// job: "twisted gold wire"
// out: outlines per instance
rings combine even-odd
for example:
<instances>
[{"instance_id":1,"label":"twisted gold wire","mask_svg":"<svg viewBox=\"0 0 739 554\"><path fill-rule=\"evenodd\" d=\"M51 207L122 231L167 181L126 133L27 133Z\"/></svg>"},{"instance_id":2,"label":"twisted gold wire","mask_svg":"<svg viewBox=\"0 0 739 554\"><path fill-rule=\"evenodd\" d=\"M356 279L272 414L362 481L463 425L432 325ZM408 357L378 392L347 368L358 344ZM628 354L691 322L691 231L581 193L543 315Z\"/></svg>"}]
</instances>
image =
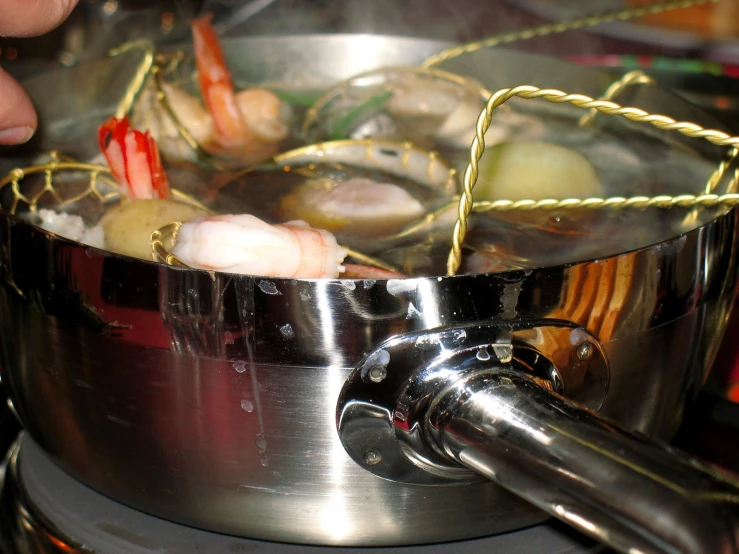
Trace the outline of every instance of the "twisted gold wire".
<instances>
[{"instance_id":1,"label":"twisted gold wire","mask_svg":"<svg viewBox=\"0 0 739 554\"><path fill-rule=\"evenodd\" d=\"M724 158L720 162L719 166L709 179L704 192L708 194L716 188L734 161L739 155L739 148L735 147L732 147ZM735 169L734 176L731 181L727 186L727 191L731 192L736 189L739 184L739 169Z\"/></svg>"},{"instance_id":2,"label":"twisted gold wire","mask_svg":"<svg viewBox=\"0 0 739 554\"><path fill-rule=\"evenodd\" d=\"M155 46L149 39L139 39L122 45L109 51L107 56L115 57L134 50L139 49L143 50L144 56L137 68L133 78L129 83L123 95L116 108L115 117L121 119L129 114L134 105L136 100L144 88L148 77L151 73L154 66L155 54Z\"/></svg>"},{"instance_id":3,"label":"twisted gold wire","mask_svg":"<svg viewBox=\"0 0 739 554\"><path fill-rule=\"evenodd\" d=\"M549 210L561 210L572 211L584 209L633 209L642 210L650 208L668 209L678 207L683 208L727 206L731 207L739 205L739 193L727 193L722 195L712 194L692 195L688 194L676 196L663 195L651 197L645 196L578 199L574 198L558 200L554 199L533 200L527 199L516 201L504 200L475 202L471 211L476 213L519 211Z\"/></svg>"},{"instance_id":4,"label":"twisted gold wire","mask_svg":"<svg viewBox=\"0 0 739 554\"><path fill-rule=\"evenodd\" d=\"M739 149L733 146L722 159L718 167L710 177L704 190L704 195L708 195L712 193L715 188L718 187L724 176L731 166L734 161L739 155ZM683 227L688 227L694 225L698 220L700 209L693 210L684 218L682 223ZM739 183L739 169L735 169L733 177L727 185L726 189L727 193L731 193L735 192Z\"/></svg>"},{"instance_id":5,"label":"twisted gold wire","mask_svg":"<svg viewBox=\"0 0 739 554\"><path fill-rule=\"evenodd\" d=\"M648 123L661 130L676 131L691 138L702 138L716 145L735 147L739 144L739 138L715 129L706 129L695 123L677 121L665 115L651 114L641 109L633 107L623 107L611 101L597 100L587 96L578 94L570 94L554 89L542 89L528 84L517 87L502 89L493 94L478 119L476 125L476 135L473 140L470 151L470 161L465 171L463 181L464 189L458 205L458 219L454 227L452 248L447 259L447 275L455 275L461 264L461 246L467 234L467 219L473 207L472 191L479 176L479 162L485 150L484 136L490 127L493 110L513 97L528 99L542 98L553 103L567 103L579 108L596 110L607 115L620 116L635 122ZM737 201L733 195L714 198L710 195L689 198L686 196L675 197L654 197L658 200L638 196L638 202L627 199L602 199L598 198L557 200L549 199L537 201L527 200L517 202L501 201L491 204L509 209L540 209L545 207L574 209L607 205L611 207L632 207L640 202L647 204L651 201L655 205L666 202L668 198L677 205L684 207L711 205L717 205L719 198L730 204Z\"/></svg>"},{"instance_id":6,"label":"twisted gold wire","mask_svg":"<svg viewBox=\"0 0 739 554\"><path fill-rule=\"evenodd\" d=\"M399 273L398 269L391 265L386 263L379 259L362 253L346 246L341 246L347 253L347 257L355 260L363 264L381 269L390 272Z\"/></svg>"},{"instance_id":7,"label":"twisted gold wire","mask_svg":"<svg viewBox=\"0 0 739 554\"><path fill-rule=\"evenodd\" d=\"M182 224L181 222L173 222L154 231L150 236L150 241L153 261L157 262L162 262L168 265L179 267L187 268L188 266L179 260L175 255L170 253L164 243L174 244L176 240L177 235Z\"/></svg>"},{"instance_id":8,"label":"twisted gold wire","mask_svg":"<svg viewBox=\"0 0 739 554\"><path fill-rule=\"evenodd\" d=\"M115 117L121 119L130 113L136 101L145 87L149 77L153 76L154 85L156 94L156 100L171 120L177 132L202 162L214 169L222 169L215 159L199 144L179 119L172 108L164 88L164 75L174 72L185 58L184 54L180 51L170 54L162 54L157 56L155 45L147 39L141 39L126 43L109 51L108 56L113 57L138 49L143 50L144 56L116 108Z\"/></svg>"},{"instance_id":9,"label":"twisted gold wire","mask_svg":"<svg viewBox=\"0 0 739 554\"><path fill-rule=\"evenodd\" d=\"M634 70L627 73L620 79L610 85L599 99L607 101L615 99L622 92L630 86L638 84L648 84L653 85L657 83L649 76L641 70ZM599 110L593 108L579 119L578 126L587 126L593 119Z\"/></svg>"},{"instance_id":10,"label":"twisted gold wire","mask_svg":"<svg viewBox=\"0 0 739 554\"><path fill-rule=\"evenodd\" d=\"M716 3L722 0L672 0L639 7L576 18L569 21L547 24L523 30L510 32L485 39L446 49L424 61L421 67L433 67L458 56L485 48L564 32L598 25L604 23L626 20L663 12L711 3Z\"/></svg>"},{"instance_id":11,"label":"twisted gold wire","mask_svg":"<svg viewBox=\"0 0 739 554\"><path fill-rule=\"evenodd\" d=\"M196 154L199 159L214 169L218 170L222 169L214 157L209 154L198 142L179 119L169 102L168 97L164 89L163 72L162 67L157 65L152 69L156 91L156 96L157 100L174 125L178 133L181 137Z\"/></svg>"}]
</instances>

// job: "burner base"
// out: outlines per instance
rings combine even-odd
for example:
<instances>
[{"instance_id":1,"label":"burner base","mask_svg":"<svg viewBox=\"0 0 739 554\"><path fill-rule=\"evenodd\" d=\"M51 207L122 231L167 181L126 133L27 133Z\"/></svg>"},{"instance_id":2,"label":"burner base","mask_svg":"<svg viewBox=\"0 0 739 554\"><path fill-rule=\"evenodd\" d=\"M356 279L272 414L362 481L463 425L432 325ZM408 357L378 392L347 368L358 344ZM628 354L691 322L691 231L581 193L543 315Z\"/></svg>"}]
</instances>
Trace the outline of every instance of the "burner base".
<instances>
[{"instance_id":1,"label":"burner base","mask_svg":"<svg viewBox=\"0 0 739 554\"><path fill-rule=\"evenodd\" d=\"M2 551L8 554L48 554L78 552L95 552L101 554L143 554L167 552L177 552L181 554L251 552L262 554L302 554L320 551L321 547L274 543L232 537L203 531L169 522L143 513L111 500L82 484L55 465L27 434L22 434L9 454L0 503L0 528L2 532ZM400 548L330 548L333 554L450 554L462 551L472 554L495 552L506 553L587 554L605 554L607 550L557 522L549 522L523 530L465 542Z\"/></svg>"}]
</instances>

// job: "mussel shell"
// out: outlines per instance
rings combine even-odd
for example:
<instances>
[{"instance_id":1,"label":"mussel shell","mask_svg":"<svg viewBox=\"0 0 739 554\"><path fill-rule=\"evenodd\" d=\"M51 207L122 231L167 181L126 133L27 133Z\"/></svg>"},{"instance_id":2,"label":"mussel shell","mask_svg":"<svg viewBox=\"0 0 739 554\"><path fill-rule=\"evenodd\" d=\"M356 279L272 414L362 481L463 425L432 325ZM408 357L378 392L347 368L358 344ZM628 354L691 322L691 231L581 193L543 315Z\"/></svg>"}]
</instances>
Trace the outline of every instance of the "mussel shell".
<instances>
[{"instance_id":1,"label":"mussel shell","mask_svg":"<svg viewBox=\"0 0 739 554\"><path fill-rule=\"evenodd\" d=\"M308 142L328 140L369 138L410 141L427 148L442 149L452 141L455 145L468 144L474 135L475 123L490 94L482 85L474 80L435 69L415 67L388 67L358 75L332 88L307 111L302 128L303 138Z\"/></svg>"},{"instance_id":2,"label":"mussel shell","mask_svg":"<svg viewBox=\"0 0 739 554\"><path fill-rule=\"evenodd\" d=\"M371 139L341 140L318 143L281 153L273 158L274 163L286 167L302 166L312 164L328 164L333 163L373 170L379 170L390 175L411 180L445 195L453 194L457 187L456 173L451 164L436 152L420 148L411 143Z\"/></svg>"}]
</instances>

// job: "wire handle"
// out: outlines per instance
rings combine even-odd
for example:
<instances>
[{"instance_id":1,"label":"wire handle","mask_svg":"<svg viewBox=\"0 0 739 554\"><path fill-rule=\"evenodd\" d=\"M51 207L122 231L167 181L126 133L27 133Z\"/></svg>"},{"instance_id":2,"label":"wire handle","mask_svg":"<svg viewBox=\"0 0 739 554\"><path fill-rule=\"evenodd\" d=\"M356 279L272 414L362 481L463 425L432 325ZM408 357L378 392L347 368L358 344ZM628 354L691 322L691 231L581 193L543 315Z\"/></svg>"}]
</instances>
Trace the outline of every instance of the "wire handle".
<instances>
[{"instance_id":1,"label":"wire handle","mask_svg":"<svg viewBox=\"0 0 739 554\"><path fill-rule=\"evenodd\" d=\"M472 191L479 177L479 162L485 150L484 136L490 126L494 109L514 97L529 99L541 98L550 102L560 104L570 104L581 109L593 109L606 115L623 117L634 122L648 123L661 130L678 132L692 138L701 138L715 145L736 148L739 144L739 138L718 130L705 128L695 123L676 120L665 115L652 114L635 107L623 107L609 100L597 100L581 94L571 94L555 89L544 89L530 85L523 85L512 88L501 89L492 95L477 120L476 131L470 150L470 161L463 175L463 191L458 204L458 218L454 226L451 249L447 261L447 275L454 276L461 265L462 254L461 248L467 233L468 218L473 209ZM489 209L522 210L547 209L571 209L599 207L620 208L624 207L677 206L686 207L715 206L721 204L736 205L739 201L739 194L729 194L721 196L709 194L696 197L687 195L675 197L666 196L650 198L641 196L635 199L613 198L563 199L526 200L515 202L505 200L491 203ZM725 165L723 161L717 172L725 173Z\"/></svg>"},{"instance_id":2,"label":"wire handle","mask_svg":"<svg viewBox=\"0 0 739 554\"><path fill-rule=\"evenodd\" d=\"M656 85L655 80L641 70L634 70L624 74L621 78L610 85L606 90L600 100L613 100L629 87L634 85L641 84ZM591 124L598 112L595 108L591 109L579 119L578 126L585 126Z\"/></svg>"},{"instance_id":3,"label":"wire handle","mask_svg":"<svg viewBox=\"0 0 739 554\"><path fill-rule=\"evenodd\" d=\"M453 58L485 48L561 33L573 30L596 26L605 23L627 20L653 14L707 4L717 3L722 0L673 0L653 4L643 7L631 8L595 15L590 15L576 18L563 22L546 24L536 27L502 34L457 46L448 48L430 57L423 62L422 66L428 68L436 66Z\"/></svg>"}]
</instances>

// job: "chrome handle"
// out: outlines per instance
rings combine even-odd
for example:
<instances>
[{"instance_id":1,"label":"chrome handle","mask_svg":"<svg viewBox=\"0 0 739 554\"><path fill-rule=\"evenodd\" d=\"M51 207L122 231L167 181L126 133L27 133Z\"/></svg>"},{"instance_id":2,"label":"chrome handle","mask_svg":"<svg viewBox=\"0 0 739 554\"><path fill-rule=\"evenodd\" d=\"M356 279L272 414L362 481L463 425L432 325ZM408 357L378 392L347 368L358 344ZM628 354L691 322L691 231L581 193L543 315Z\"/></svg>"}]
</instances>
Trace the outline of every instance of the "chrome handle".
<instances>
[{"instance_id":1,"label":"chrome handle","mask_svg":"<svg viewBox=\"0 0 739 554\"><path fill-rule=\"evenodd\" d=\"M609 371L606 356L595 337L568 322L545 320L488 322L399 335L379 345L360 362L339 396L337 419L339 435L348 454L370 472L393 481L431 485L489 479L558 518L618 550L630 554L730 554L739 552L739 483L679 452L595 415L607 393Z\"/></svg>"},{"instance_id":2,"label":"chrome handle","mask_svg":"<svg viewBox=\"0 0 739 554\"><path fill-rule=\"evenodd\" d=\"M734 554L739 551L739 483L706 467L683 453L621 428L572 402L546 390L528 377L509 368L481 372L466 379L455 379L436 397L427 414L425 432L438 448L455 461L481 474L554 516L624 553Z\"/></svg>"}]
</instances>

